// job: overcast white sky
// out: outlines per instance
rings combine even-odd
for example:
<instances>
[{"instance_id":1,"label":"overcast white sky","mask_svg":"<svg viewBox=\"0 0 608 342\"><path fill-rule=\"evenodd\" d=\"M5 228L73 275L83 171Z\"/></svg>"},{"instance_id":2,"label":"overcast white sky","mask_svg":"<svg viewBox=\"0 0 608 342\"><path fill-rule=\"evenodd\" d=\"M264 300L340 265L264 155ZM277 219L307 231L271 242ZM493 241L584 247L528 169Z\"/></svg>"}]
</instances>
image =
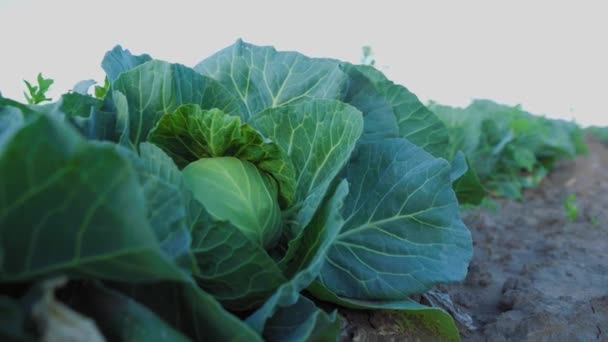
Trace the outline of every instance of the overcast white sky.
<instances>
[{"instance_id":1,"label":"overcast white sky","mask_svg":"<svg viewBox=\"0 0 608 342\"><path fill-rule=\"evenodd\" d=\"M278 1L172 1L162 2L126 0L0 0L0 90L4 95L22 100L23 79L33 80L39 71L56 80L50 95L55 96L68 90L80 79L104 80L100 64L104 52L119 44L135 53L148 53L157 58L192 66L203 58L241 38L257 45L273 45L280 50L296 50L311 56L323 56L358 62L364 45L373 46L378 66L395 82L403 84L425 101L431 99L447 104L465 106L473 98L489 98L505 104L521 104L531 112L569 119L574 118L580 123L608 125L608 4L601 1L380 1Z\"/></svg>"}]
</instances>

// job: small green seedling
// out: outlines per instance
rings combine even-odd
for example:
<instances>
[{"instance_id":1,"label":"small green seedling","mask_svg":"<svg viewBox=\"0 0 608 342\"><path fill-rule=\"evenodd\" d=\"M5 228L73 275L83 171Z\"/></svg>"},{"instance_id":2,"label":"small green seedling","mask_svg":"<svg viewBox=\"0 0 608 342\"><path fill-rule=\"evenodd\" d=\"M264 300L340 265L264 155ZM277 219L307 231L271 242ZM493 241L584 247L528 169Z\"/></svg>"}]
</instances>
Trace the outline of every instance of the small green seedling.
<instances>
[{"instance_id":1,"label":"small green seedling","mask_svg":"<svg viewBox=\"0 0 608 342\"><path fill-rule=\"evenodd\" d=\"M24 94L26 99L29 104L38 104L44 101L51 101L52 99L46 97L46 93L54 82L54 79L45 79L40 72L37 77L37 81L38 85L36 86L31 85L31 83L24 79L24 81L28 89L29 94L25 91Z\"/></svg>"},{"instance_id":2,"label":"small green seedling","mask_svg":"<svg viewBox=\"0 0 608 342\"><path fill-rule=\"evenodd\" d=\"M578 207L576 203L576 195L572 192L567 198L565 202L564 203L564 208L566 212L566 215L569 221L574 221L578 216Z\"/></svg>"},{"instance_id":3,"label":"small green seedling","mask_svg":"<svg viewBox=\"0 0 608 342\"><path fill-rule=\"evenodd\" d=\"M489 197L484 197L480 206L494 213L497 213L500 208L500 204L491 198Z\"/></svg>"},{"instance_id":4,"label":"small green seedling","mask_svg":"<svg viewBox=\"0 0 608 342\"><path fill-rule=\"evenodd\" d=\"M600 225L600 221L598 217L597 216L593 216L590 218L590 222L591 224L594 228L598 228Z\"/></svg>"}]
</instances>

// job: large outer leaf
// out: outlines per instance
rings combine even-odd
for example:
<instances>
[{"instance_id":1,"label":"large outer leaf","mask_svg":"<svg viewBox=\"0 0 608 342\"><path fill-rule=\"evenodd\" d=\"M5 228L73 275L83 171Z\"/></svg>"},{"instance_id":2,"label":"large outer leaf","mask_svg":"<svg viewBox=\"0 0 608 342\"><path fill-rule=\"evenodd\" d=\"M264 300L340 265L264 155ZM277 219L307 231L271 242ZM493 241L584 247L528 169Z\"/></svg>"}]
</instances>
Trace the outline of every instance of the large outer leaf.
<instances>
[{"instance_id":1,"label":"large outer leaf","mask_svg":"<svg viewBox=\"0 0 608 342\"><path fill-rule=\"evenodd\" d=\"M72 92L75 93L83 95L87 95L90 87L96 84L96 81L92 79L87 79L89 80L82 80L76 83L72 88Z\"/></svg>"},{"instance_id":2,"label":"large outer leaf","mask_svg":"<svg viewBox=\"0 0 608 342\"><path fill-rule=\"evenodd\" d=\"M87 139L94 140L103 140L116 141L117 114L113 105L110 110L104 107L104 103L100 100L91 96L74 93L67 93L62 96L60 101L53 105L48 112L52 115L57 115L64 118L77 128Z\"/></svg>"},{"instance_id":3,"label":"large outer leaf","mask_svg":"<svg viewBox=\"0 0 608 342\"><path fill-rule=\"evenodd\" d=\"M420 147L434 156L439 157L447 158L449 140L447 128L437 116L422 104L416 96L403 86L394 83L386 78L383 73L371 66L364 65L350 66L348 67L356 69L370 79L375 86L378 92L384 96L390 103L397 121L400 136Z\"/></svg>"},{"instance_id":4,"label":"large outer leaf","mask_svg":"<svg viewBox=\"0 0 608 342\"><path fill-rule=\"evenodd\" d=\"M164 251L173 258L186 255L189 251L191 239L185 223L186 219L185 199L182 193L182 175L169 156L156 146L146 142L140 145L140 153L138 157L134 151L118 147L119 152L129 158L138 176L144 195L148 220Z\"/></svg>"},{"instance_id":5,"label":"large outer leaf","mask_svg":"<svg viewBox=\"0 0 608 342\"><path fill-rule=\"evenodd\" d=\"M369 79L361 72L353 67L346 67L349 79L348 88L343 101L355 107L363 113L364 123L364 131L361 139L367 141L378 141L389 138L395 138L399 136L399 126L391 104L386 97L379 92L373 82Z\"/></svg>"},{"instance_id":6,"label":"large outer leaf","mask_svg":"<svg viewBox=\"0 0 608 342\"><path fill-rule=\"evenodd\" d=\"M198 266L192 274L202 288L211 294L225 306L233 310L245 310L254 308L262 303L280 286L287 281L276 263L259 244L246 237L241 230L230 223L213 220L209 214L198 200L194 199L190 193L186 191L187 201L187 221L193 240L191 249L192 257Z\"/></svg>"},{"instance_id":7,"label":"large outer leaf","mask_svg":"<svg viewBox=\"0 0 608 342\"><path fill-rule=\"evenodd\" d=\"M88 117L91 113L92 110L96 110L100 109L102 105L102 101L89 95L77 93L69 93L61 95L60 109L62 112L68 115L68 117Z\"/></svg>"},{"instance_id":8,"label":"large outer leaf","mask_svg":"<svg viewBox=\"0 0 608 342\"><path fill-rule=\"evenodd\" d=\"M112 89L119 91L125 95L128 101L130 132L129 136L132 143L137 146L139 142L146 140L149 132L163 114L172 112L183 104L191 103L200 105L202 109L219 108L227 113L238 114L239 109L237 100L223 88L218 82L197 73L193 70L182 65L168 63L160 61L150 61L121 74L112 85Z\"/></svg>"},{"instance_id":9,"label":"large outer leaf","mask_svg":"<svg viewBox=\"0 0 608 342\"><path fill-rule=\"evenodd\" d=\"M444 124L429 110L421 103L415 95L402 86L395 84L389 80L379 71L371 66L346 64L343 68L349 77L349 88L345 101L353 105L362 111L366 120L365 135L365 140L379 140L389 137L403 137L437 157L447 158L449 145L448 132Z\"/></svg>"},{"instance_id":10,"label":"large outer leaf","mask_svg":"<svg viewBox=\"0 0 608 342\"><path fill-rule=\"evenodd\" d=\"M184 283L163 282L152 284L145 284L134 286L126 284L112 284L117 288L138 302L143 304L165 321L182 333L190 337L195 341L218 341L253 342L262 341L261 337L237 317L225 310L222 306L214 297L202 290L191 281Z\"/></svg>"},{"instance_id":11,"label":"large outer leaf","mask_svg":"<svg viewBox=\"0 0 608 342\"><path fill-rule=\"evenodd\" d=\"M298 101L308 101L312 99L341 99L346 81L346 77L339 67L338 63L329 60L309 58L297 52L278 52L274 48L266 46L257 46L238 40L235 44L220 51L204 60L194 67L195 70L217 80L233 93L238 95L241 103L241 111L245 120L265 109L294 103Z\"/></svg>"},{"instance_id":12,"label":"large outer leaf","mask_svg":"<svg viewBox=\"0 0 608 342\"><path fill-rule=\"evenodd\" d=\"M363 121L361 113L353 107L337 101L327 100L316 100L293 105L270 109L261 113L253 119L251 123L266 136L270 137L280 145L287 153L291 159L296 170L297 181L296 186L296 201L294 205L296 229L294 236L308 224L324 197L331 182L346 163L357 141L361 135L363 127Z\"/></svg>"},{"instance_id":13,"label":"large outer leaf","mask_svg":"<svg viewBox=\"0 0 608 342\"><path fill-rule=\"evenodd\" d=\"M408 327L407 335L420 338L424 340L432 338L433 340L437 339L443 341L460 341L459 331L452 317L446 312L438 308L430 307L423 305L408 298L388 301L360 300L340 297L325 288L317 281L308 288L318 299L325 301L334 303L346 308L354 309L375 310L391 310L391 318Z\"/></svg>"},{"instance_id":14,"label":"large outer leaf","mask_svg":"<svg viewBox=\"0 0 608 342\"><path fill-rule=\"evenodd\" d=\"M456 108L440 105L436 103L432 103L428 106L446 126L448 130L450 145L449 149L450 153L450 157L454 156L460 149L469 159L479 146L482 133L481 125L483 120L483 116L476 112L467 112L461 108Z\"/></svg>"},{"instance_id":15,"label":"large outer leaf","mask_svg":"<svg viewBox=\"0 0 608 342\"><path fill-rule=\"evenodd\" d=\"M37 340L30 333L25 331L26 316L25 309L20 302L8 296L0 295L0 338L4 341L20 341L24 342Z\"/></svg>"},{"instance_id":16,"label":"large outer leaf","mask_svg":"<svg viewBox=\"0 0 608 342\"><path fill-rule=\"evenodd\" d=\"M136 151L138 141L132 143L130 138L131 132L130 125L131 127L131 120L128 101L125 95L118 91L113 91L112 94L113 103L115 108L116 125L114 128L114 136L112 140L118 144L129 148Z\"/></svg>"},{"instance_id":17,"label":"large outer leaf","mask_svg":"<svg viewBox=\"0 0 608 342\"><path fill-rule=\"evenodd\" d=\"M299 296L298 301L294 304L285 308L279 308L274 316L268 321L263 336L268 341L294 342L305 341L316 341L320 342L331 341L337 341L340 335L340 320L335 311L329 314L315 306L314 302L303 296Z\"/></svg>"},{"instance_id":18,"label":"large outer leaf","mask_svg":"<svg viewBox=\"0 0 608 342\"><path fill-rule=\"evenodd\" d=\"M453 188L460 204L464 204L479 205L487 193L480 182L479 178L466 157L461 151L458 151L452 161L452 169L450 178L453 183Z\"/></svg>"},{"instance_id":19,"label":"large outer leaf","mask_svg":"<svg viewBox=\"0 0 608 342\"><path fill-rule=\"evenodd\" d=\"M117 135L120 136L120 132L116 133L117 127L116 103L110 103L112 106L105 106L103 101L86 94L72 93L67 93L62 95L59 102L48 105L49 107L44 109L47 113L64 118L79 130L82 135L91 140L101 140L118 141ZM125 105L122 109L124 113L128 113L128 107ZM38 111L43 108L37 107ZM128 142L128 131L126 138ZM122 99L124 103L127 99ZM120 94L118 91L114 93Z\"/></svg>"},{"instance_id":20,"label":"large outer leaf","mask_svg":"<svg viewBox=\"0 0 608 342\"><path fill-rule=\"evenodd\" d=\"M25 119L22 111L18 108L13 106L8 102L0 97L0 153L1 153L5 142L10 140L13 134L17 132L19 128L23 125Z\"/></svg>"},{"instance_id":21,"label":"large outer leaf","mask_svg":"<svg viewBox=\"0 0 608 342\"><path fill-rule=\"evenodd\" d=\"M102 67L106 73L109 80L112 81L116 80L121 73L131 70L131 69L152 59L148 54L138 55L132 55L130 51L121 47L119 44L106 53L102 61Z\"/></svg>"},{"instance_id":22,"label":"large outer leaf","mask_svg":"<svg viewBox=\"0 0 608 342\"><path fill-rule=\"evenodd\" d=\"M305 315L301 312L297 313L296 307L304 306L306 311L312 316L317 314L306 304L299 293L310 285L319 274L328 250L334 241L344 221L340 214L344 199L348 192L348 184L344 179L325 201L318 211L308 227L295 239L290 242L285 262L283 266L284 271L291 279L279 287L275 293L255 312L247 319L247 323L258 332L263 332L267 322L275 320L281 321L281 316L285 315L287 320L296 319L303 325L307 325L311 323L306 316L297 318L293 316ZM296 312L288 313L292 306ZM307 332L307 328L302 328Z\"/></svg>"},{"instance_id":23,"label":"large outer leaf","mask_svg":"<svg viewBox=\"0 0 608 342\"><path fill-rule=\"evenodd\" d=\"M132 299L116 291L109 289L98 283L89 282L78 287L70 296L70 306L86 316L95 320L96 324L106 339L110 341L122 341L183 342L190 340L165 322L149 309Z\"/></svg>"},{"instance_id":24,"label":"large outer leaf","mask_svg":"<svg viewBox=\"0 0 608 342\"><path fill-rule=\"evenodd\" d=\"M113 102L109 109L105 107L103 101L88 95L73 93L62 94L60 101L50 104L42 106L36 106L35 111L63 119L69 122L79 130L81 134L90 140L102 140L117 141L117 115L115 105ZM127 107L124 105L123 112L128 113ZM128 131L126 137L128 142ZM122 99L124 103L127 100Z\"/></svg>"},{"instance_id":25,"label":"large outer leaf","mask_svg":"<svg viewBox=\"0 0 608 342\"><path fill-rule=\"evenodd\" d=\"M208 340L215 341L233 341L254 342L261 341L260 337L243 322L239 319L225 310L214 297L206 293L196 286L187 284L183 286L182 299L185 307L189 307L195 331L195 339L198 341L204 341Z\"/></svg>"},{"instance_id":26,"label":"large outer leaf","mask_svg":"<svg viewBox=\"0 0 608 342\"><path fill-rule=\"evenodd\" d=\"M112 145L85 142L71 127L46 115L41 115L15 133L0 153L0 239L4 256L4 263L0 273L0 280L24 280L53 273L68 273L94 276L109 279L132 280L180 279L181 275L161 251L154 233L148 224L143 195L135 173L127 160L118 154Z\"/></svg>"},{"instance_id":27,"label":"large outer leaf","mask_svg":"<svg viewBox=\"0 0 608 342\"><path fill-rule=\"evenodd\" d=\"M424 292L437 283L461 280L465 275L472 253L472 245L470 233L460 219L458 204L451 186L450 165L443 159L434 158L423 150L403 139L389 139L384 141L360 144L346 168L347 180L352 184L351 191L345 202L344 216L346 223L328 254L319 279L325 287L340 296L357 299L382 300L400 299L410 294Z\"/></svg>"},{"instance_id":28,"label":"large outer leaf","mask_svg":"<svg viewBox=\"0 0 608 342\"><path fill-rule=\"evenodd\" d=\"M164 149L176 162L180 167L184 167L190 163L203 158L230 156L253 163L261 170L271 175L278 182L281 202L285 208L293 202L296 189L295 172L290 159L280 147L273 142L269 141L247 124L241 124L240 118L236 116L231 116L217 109L203 110L197 105L182 105L174 112L163 116L156 127L150 133L149 140Z\"/></svg>"}]
</instances>

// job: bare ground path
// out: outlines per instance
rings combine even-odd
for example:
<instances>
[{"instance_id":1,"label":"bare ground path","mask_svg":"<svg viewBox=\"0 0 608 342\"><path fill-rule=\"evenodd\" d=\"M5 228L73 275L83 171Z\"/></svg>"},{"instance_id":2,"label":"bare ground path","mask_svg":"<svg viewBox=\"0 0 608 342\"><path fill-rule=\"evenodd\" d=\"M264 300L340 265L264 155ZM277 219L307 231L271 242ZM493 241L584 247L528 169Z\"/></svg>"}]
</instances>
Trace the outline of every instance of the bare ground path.
<instances>
[{"instance_id":1,"label":"bare ground path","mask_svg":"<svg viewBox=\"0 0 608 342\"><path fill-rule=\"evenodd\" d=\"M501 201L498 211L479 210L466 216L466 221L474 237L474 258L469 268L469 274L463 283L450 286L448 291L455 303L471 314L478 328L474 333L463 331L464 341L608 341L608 148L590 139L588 155L560 164L540 186L526 193L522 202ZM572 222L568 222L563 204L570 193L575 193L579 216Z\"/></svg>"}]
</instances>

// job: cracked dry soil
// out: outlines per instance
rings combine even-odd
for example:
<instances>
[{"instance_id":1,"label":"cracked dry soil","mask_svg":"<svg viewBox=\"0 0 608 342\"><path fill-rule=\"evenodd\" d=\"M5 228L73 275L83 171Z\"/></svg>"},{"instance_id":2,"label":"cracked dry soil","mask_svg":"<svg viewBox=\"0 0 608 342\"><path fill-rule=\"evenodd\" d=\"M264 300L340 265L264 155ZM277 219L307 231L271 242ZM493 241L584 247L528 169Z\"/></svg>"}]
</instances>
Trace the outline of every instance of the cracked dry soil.
<instances>
[{"instance_id":1,"label":"cracked dry soil","mask_svg":"<svg viewBox=\"0 0 608 342\"><path fill-rule=\"evenodd\" d=\"M537 187L524 192L524 201L497 200L498 209L479 208L463 214L463 219L471 231L474 243L474 255L466 279L461 283L439 286L434 290L449 294L455 309L472 316L474 329L458 323L462 341L608 341L608 147L588 138L589 153L574 160L564 161ZM359 341L419 341L434 340L430 335L409 333L390 312L368 312L344 310L340 313L346 318L341 339ZM579 216L571 223L566 216L563 203L570 193L575 193Z\"/></svg>"}]
</instances>

